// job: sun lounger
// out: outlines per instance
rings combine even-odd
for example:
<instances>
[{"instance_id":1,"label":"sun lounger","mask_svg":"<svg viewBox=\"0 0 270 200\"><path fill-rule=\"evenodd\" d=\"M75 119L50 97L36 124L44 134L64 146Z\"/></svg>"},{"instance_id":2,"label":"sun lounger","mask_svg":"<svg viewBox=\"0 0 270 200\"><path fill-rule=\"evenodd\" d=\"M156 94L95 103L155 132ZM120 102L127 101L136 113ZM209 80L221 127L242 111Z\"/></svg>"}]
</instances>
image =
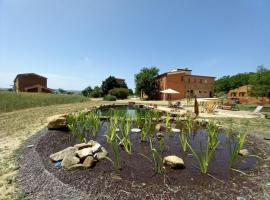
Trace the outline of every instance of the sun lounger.
<instances>
[{"instance_id":1,"label":"sun lounger","mask_svg":"<svg viewBox=\"0 0 270 200\"><path fill-rule=\"evenodd\" d=\"M252 113L254 114L257 114L258 113L262 110L263 106L259 105L259 107L258 105Z\"/></svg>"}]
</instances>

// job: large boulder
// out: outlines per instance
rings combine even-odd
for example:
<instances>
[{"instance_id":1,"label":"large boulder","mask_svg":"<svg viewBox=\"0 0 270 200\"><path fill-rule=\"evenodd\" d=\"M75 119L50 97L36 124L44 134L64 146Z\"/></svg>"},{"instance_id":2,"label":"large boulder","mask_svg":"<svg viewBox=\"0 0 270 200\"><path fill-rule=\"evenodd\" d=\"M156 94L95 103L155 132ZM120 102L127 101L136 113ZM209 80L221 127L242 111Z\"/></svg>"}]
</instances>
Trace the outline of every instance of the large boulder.
<instances>
[{"instance_id":1,"label":"large boulder","mask_svg":"<svg viewBox=\"0 0 270 200\"><path fill-rule=\"evenodd\" d=\"M71 157L76 155L76 150L78 150L74 147L69 147L65 149L56 153L50 155L50 159L55 162L57 161L61 161L62 160L67 156Z\"/></svg>"},{"instance_id":2,"label":"large boulder","mask_svg":"<svg viewBox=\"0 0 270 200\"><path fill-rule=\"evenodd\" d=\"M184 163L183 159L180 158L174 155L172 155L164 157L163 162L166 165L170 166L172 168L184 168L185 166L184 167Z\"/></svg>"},{"instance_id":3,"label":"large boulder","mask_svg":"<svg viewBox=\"0 0 270 200\"><path fill-rule=\"evenodd\" d=\"M66 123L66 119L67 115L65 114L61 114L59 115L55 115L47 118L47 122L48 122L47 128L51 130L60 130L67 129Z\"/></svg>"},{"instance_id":4,"label":"large boulder","mask_svg":"<svg viewBox=\"0 0 270 200\"><path fill-rule=\"evenodd\" d=\"M66 155L62 161L61 166L68 169L74 165L79 163L80 161L80 159L78 157L69 155Z\"/></svg>"}]
</instances>

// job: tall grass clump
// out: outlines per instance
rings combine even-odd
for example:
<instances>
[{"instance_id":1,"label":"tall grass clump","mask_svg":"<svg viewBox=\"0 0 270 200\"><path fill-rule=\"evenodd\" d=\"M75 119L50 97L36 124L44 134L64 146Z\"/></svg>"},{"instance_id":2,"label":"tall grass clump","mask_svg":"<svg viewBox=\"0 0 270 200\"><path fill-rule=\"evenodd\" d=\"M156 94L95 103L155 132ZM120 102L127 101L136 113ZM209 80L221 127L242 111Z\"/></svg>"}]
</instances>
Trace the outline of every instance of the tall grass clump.
<instances>
[{"instance_id":1,"label":"tall grass clump","mask_svg":"<svg viewBox=\"0 0 270 200\"><path fill-rule=\"evenodd\" d=\"M159 151L156 149L153 143L153 141L151 137L150 139L150 147L152 158L154 165L154 169L156 173L161 174L162 172L162 158Z\"/></svg>"},{"instance_id":2,"label":"tall grass clump","mask_svg":"<svg viewBox=\"0 0 270 200\"><path fill-rule=\"evenodd\" d=\"M85 113L83 112L79 112L77 113L69 114L66 119L67 119L67 126L69 130L70 130L72 134L82 142L86 140L86 130L91 127L89 123L85 123Z\"/></svg>"},{"instance_id":3,"label":"tall grass clump","mask_svg":"<svg viewBox=\"0 0 270 200\"><path fill-rule=\"evenodd\" d=\"M210 148L210 147L207 143L205 151L200 143L200 152L197 152L188 142L187 144L190 149L192 153L199 163L200 169L202 173L207 173L210 160L211 160L215 152L217 145L218 147L219 142L212 148Z\"/></svg>"},{"instance_id":4,"label":"tall grass clump","mask_svg":"<svg viewBox=\"0 0 270 200\"><path fill-rule=\"evenodd\" d=\"M208 133L207 141L210 149L214 148L217 144L219 142L218 139L218 129L217 122L213 120L210 120L207 126L207 135Z\"/></svg>"},{"instance_id":5,"label":"tall grass clump","mask_svg":"<svg viewBox=\"0 0 270 200\"><path fill-rule=\"evenodd\" d=\"M184 125L181 133L179 133L179 137L181 145L181 147L184 153L187 149L188 137L192 132L193 128L193 124L194 122L191 114L187 113L185 123L184 121Z\"/></svg>"},{"instance_id":6,"label":"tall grass clump","mask_svg":"<svg viewBox=\"0 0 270 200\"><path fill-rule=\"evenodd\" d=\"M94 111L91 112L89 112L86 116L85 124L87 125L86 127L86 131L90 126L91 130L93 137L96 137L101 125L100 118L100 114L98 112Z\"/></svg>"},{"instance_id":7,"label":"tall grass clump","mask_svg":"<svg viewBox=\"0 0 270 200\"><path fill-rule=\"evenodd\" d=\"M109 158L106 159L108 159L112 162L116 171L117 171L118 173L121 168L120 151L119 146L119 142L118 138L119 138L116 132L117 128L117 125L113 119L112 118L107 128L106 135L105 134L108 143L109 143L112 149L112 150L114 157L114 161Z\"/></svg>"},{"instance_id":8,"label":"tall grass clump","mask_svg":"<svg viewBox=\"0 0 270 200\"><path fill-rule=\"evenodd\" d=\"M244 124L244 125L240 130L239 134L238 134L235 139L235 143L232 148L230 143L229 146L230 154L230 158L229 163L231 168L236 162L239 155L240 150L242 149L246 141L246 138L248 130L248 122L247 120Z\"/></svg>"},{"instance_id":9,"label":"tall grass clump","mask_svg":"<svg viewBox=\"0 0 270 200\"><path fill-rule=\"evenodd\" d=\"M59 104L63 104L74 103L80 102L89 101L90 99L80 95L65 95L57 94L35 93L29 93L23 92L17 93L13 92L1 91L0 94L0 113L6 112L10 112L16 110L29 108L47 106Z\"/></svg>"},{"instance_id":10,"label":"tall grass clump","mask_svg":"<svg viewBox=\"0 0 270 200\"><path fill-rule=\"evenodd\" d=\"M132 150L132 145L130 137L131 124L131 120L129 118L125 117L124 116L121 120L121 138L119 137L120 142L119 144L123 146L125 151L129 154L131 154Z\"/></svg>"}]
</instances>

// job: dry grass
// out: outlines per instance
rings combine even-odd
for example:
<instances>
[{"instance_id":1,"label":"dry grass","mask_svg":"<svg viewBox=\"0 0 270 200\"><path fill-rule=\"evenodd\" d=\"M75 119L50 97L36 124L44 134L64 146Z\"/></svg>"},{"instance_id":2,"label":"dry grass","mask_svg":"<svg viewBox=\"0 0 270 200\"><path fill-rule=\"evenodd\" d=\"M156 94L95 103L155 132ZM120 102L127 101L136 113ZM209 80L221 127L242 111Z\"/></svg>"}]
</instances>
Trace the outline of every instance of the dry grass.
<instances>
[{"instance_id":1,"label":"dry grass","mask_svg":"<svg viewBox=\"0 0 270 200\"><path fill-rule=\"evenodd\" d=\"M49 106L21 110L13 112L5 113L0 114L0 199L23 199L24 195L19 192L16 186L16 175L18 171L18 167L16 165L16 155L18 150L20 146L28 137L32 135L46 126L46 118L52 115L76 111L77 110L81 110L85 108L88 108L101 103L101 101L90 101L81 103Z\"/></svg>"}]
</instances>

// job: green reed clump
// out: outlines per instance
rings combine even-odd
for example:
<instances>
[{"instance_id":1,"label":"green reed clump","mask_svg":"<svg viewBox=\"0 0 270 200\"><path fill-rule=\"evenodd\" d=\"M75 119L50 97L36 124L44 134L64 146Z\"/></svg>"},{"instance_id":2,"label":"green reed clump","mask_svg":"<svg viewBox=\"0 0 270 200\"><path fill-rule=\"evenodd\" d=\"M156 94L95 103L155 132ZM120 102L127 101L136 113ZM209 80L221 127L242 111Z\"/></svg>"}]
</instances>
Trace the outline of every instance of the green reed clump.
<instances>
[{"instance_id":1,"label":"green reed clump","mask_svg":"<svg viewBox=\"0 0 270 200\"><path fill-rule=\"evenodd\" d=\"M200 152L196 152L196 151L188 142L187 144L190 149L192 153L199 163L200 169L202 173L207 173L208 169L209 163L212 158L219 143L219 142L212 148L210 148L210 147L207 143L205 151L204 149L203 151L202 145L200 143Z\"/></svg>"},{"instance_id":2,"label":"green reed clump","mask_svg":"<svg viewBox=\"0 0 270 200\"><path fill-rule=\"evenodd\" d=\"M108 125L105 137L106 137L107 141L110 145L111 146L114 157L114 161L108 158L113 164L116 171L117 171L118 173L121 168L120 150L119 147L119 138L116 132L117 128L117 124L113 118L112 117Z\"/></svg>"},{"instance_id":3,"label":"green reed clump","mask_svg":"<svg viewBox=\"0 0 270 200\"><path fill-rule=\"evenodd\" d=\"M170 122L171 118L170 119L170 115L167 111L166 116L164 120L165 125L166 129L166 130L170 132L171 126Z\"/></svg>"},{"instance_id":4,"label":"green reed clump","mask_svg":"<svg viewBox=\"0 0 270 200\"><path fill-rule=\"evenodd\" d=\"M208 133L207 141L210 149L214 148L217 144L219 142L218 139L218 129L217 122L213 120L211 120L208 122L207 129L207 135Z\"/></svg>"},{"instance_id":5,"label":"green reed clump","mask_svg":"<svg viewBox=\"0 0 270 200\"><path fill-rule=\"evenodd\" d=\"M230 156L230 158L229 163L231 168L236 162L239 155L240 150L242 149L246 141L246 138L248 130L248 122L247 120L244 124L244 125L240 130L239 134L237 135L235 139L236 139L235 143L232 149L231 144L229 144Z\"/></svg>"},{"instance_id":6,"label":"green reed clump","mask_svg":"<svg viewBox=\"0 0 270 200\"><path fill-rule=\"evenodd\" d=\"M90 127L91 129L91 130L93 137L96 137L99 130L101 126L100 119L100 114L98 112L94 111L90 112L86 115L85 123L86 127L85 127L87 131Z\"/></svg>"},{"instance_id":7,"label":"green reed clump","mask_svg":"<svg viewBox=\"0 0 270 200\"><path fill-rule=\"evenodd\" d=\"M66 119L67 119L67 126L73 135L77 138L82 142L85 140L86 136L86 131L90 126L89 124L85 123L85 113L83 112L77 112L79 113L70 114L68 115Z\"/></svg>"},{"instance_id":8,"label":"green reed clump","mask_svg":"<svg viewBox=\"0 0 270 200\"><path fill-rule=\"evenodd\" d=\"M143 118L144 114L142 110L137 110L135 114L135 120L134 118L135 122L135 123L138 128L141 128L143 120Z\"/></svg>"},{"instance_id":9,"label":"green reed clump","mask_svg":"<svg viewBox=\"0 0 270 200\"><path fill-rule=\"evenodd\" d=\"M150 138L150 146L151 154L154 165L154 169L156 173L161 174L162 172L162 158L159 151L156 149L153 143L152 138Z\"/></svg>"},{"instance_id":10,"label":"green reed clump","mask_svg":"<svg viewBox=\"0 0 270 200\"><path fill-rule=\"evenodd\" d=\"M188 137L192 132L193 128L194 121L191 114L187 113L186 115L186 119L184 123L183 128L181 132L180 134L179 132L179 138L183 152L186 152L187 149Z\"/></svg>"},{"instance_id":11,"label":"green reed clump","mask_svg":"<svg viewBox=\"0 0 270 200\"><path fill-rule=\"evenodd\" d=\"M120 143L118 144L123 145L124 149L127 153L131 154L132 150L132 145L130 137L131 121L129 118L123 117L121 120L121 138L118 139L120 139Z\"/></svg>"}]
</instances>

